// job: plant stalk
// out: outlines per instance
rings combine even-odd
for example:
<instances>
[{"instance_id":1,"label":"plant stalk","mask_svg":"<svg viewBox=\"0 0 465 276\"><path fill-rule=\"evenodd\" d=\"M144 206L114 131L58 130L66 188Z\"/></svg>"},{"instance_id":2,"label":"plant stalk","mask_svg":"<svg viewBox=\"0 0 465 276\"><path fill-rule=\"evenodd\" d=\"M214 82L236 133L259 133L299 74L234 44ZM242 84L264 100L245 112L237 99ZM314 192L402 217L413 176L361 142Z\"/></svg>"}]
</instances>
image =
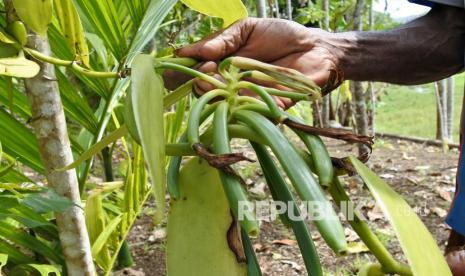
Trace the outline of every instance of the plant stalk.
<instances>
[{"instance_id":1,"label":"plant stalk","mask_svg":"<svg viewBox=\"0 0 465 276\"><path fill-rule=\"evenodd\" d=\"M63 212L55 214L62 250L68 275L94 275L95 273L90 244L81 203L77 178L75 170L57 171L56 169L61 168L73 162L73 158L68 134L67 126L53 64L38 61L41 69L36 77L25 80L26 94L29 100L32 117L32 125L39 144L39 150L49 187L53 189L56 193L71 200L76 205ZM42 37L37 34L31 32L28 37L27 46L44 55L50 55L51 51L47 36ZM11 0L4 0L8 21L13 22L16 18L14 8Z\"/></svg>"}]
</instances>

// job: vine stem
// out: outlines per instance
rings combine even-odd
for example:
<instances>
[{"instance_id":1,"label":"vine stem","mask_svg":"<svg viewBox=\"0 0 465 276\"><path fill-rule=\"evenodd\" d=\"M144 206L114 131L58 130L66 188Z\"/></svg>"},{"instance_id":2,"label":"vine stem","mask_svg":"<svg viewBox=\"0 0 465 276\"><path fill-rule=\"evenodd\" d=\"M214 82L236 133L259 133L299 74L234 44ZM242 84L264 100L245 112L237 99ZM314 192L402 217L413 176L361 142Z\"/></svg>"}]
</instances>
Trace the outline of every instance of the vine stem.
<instances>
[{"instance_id":1,"label":"vine stem","mask_svg":"<svg viewBox=\"0 0 465 276\"><path fill-rule=\"evenodd\" d=\"M169 62L160 62L154 66L157 68L165 69L169 69L181 72L192 76L198 78L211 84L217 87L217 88L226 89L228 85L220 81L213 77L201 72L195 70L185 66Z\"/></svg>"},{"instance_id":2,"label":"vine stem","mask_svg":"<svg viewBox=\"0 0 465 276\"><path fill-rule=\"evenodd\" d=\"M56 65L70 67L77 72L90 77L99 78L121 78L125 75L121 72L102 72L90 70L80 66L74 61L64 60L46 55L35 50L30 48L24 48L25 52L34 58L40 61L45 62Z\"/></svg>"}]
</instances>

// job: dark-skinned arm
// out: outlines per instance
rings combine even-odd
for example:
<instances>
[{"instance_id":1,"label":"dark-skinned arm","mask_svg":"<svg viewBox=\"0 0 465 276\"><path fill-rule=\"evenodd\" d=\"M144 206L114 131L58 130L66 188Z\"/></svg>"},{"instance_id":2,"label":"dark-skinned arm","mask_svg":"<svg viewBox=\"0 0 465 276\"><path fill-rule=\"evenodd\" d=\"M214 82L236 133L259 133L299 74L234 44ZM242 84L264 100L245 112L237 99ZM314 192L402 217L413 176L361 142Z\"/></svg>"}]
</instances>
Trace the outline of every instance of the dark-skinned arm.
<instances>
[{"instance_id":1,"label":"dark-skinned arm","mask_svg":"<svg viewBox=\"0 0 465 276\"><path fill-rule=\"evenodd\" d=\"M428 14L398 28L389 31L371 32L322 33L316 44L320 44L334 55L336 64L345 74L346 79L365 81L378 81L402 84L417 84L426 83L442 79L460 71L464 68L465 37L465 10L448 6L436 5Z\"/></svg>"}]
</instances>

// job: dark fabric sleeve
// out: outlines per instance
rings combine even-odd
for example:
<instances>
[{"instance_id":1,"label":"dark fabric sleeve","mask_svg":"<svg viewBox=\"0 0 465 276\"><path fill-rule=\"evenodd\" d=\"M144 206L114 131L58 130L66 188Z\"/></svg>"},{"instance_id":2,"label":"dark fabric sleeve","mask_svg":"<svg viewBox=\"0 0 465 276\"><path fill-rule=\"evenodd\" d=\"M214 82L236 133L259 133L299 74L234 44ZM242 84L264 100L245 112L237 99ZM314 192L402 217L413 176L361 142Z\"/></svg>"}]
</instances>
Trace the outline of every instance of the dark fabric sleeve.
<instances>
[{"instance_id":1,"label":"dark fabric sleeve","mask_svg":"<svg viewBox=\"0 0 465 276\"><path fill-rule=\"evenodd\" d=\"M426 6L433 7L435 3L440 4L447 5L451 6L464 8L464 0L407 0L410 2Z\"/></svg>"}]
</instances>

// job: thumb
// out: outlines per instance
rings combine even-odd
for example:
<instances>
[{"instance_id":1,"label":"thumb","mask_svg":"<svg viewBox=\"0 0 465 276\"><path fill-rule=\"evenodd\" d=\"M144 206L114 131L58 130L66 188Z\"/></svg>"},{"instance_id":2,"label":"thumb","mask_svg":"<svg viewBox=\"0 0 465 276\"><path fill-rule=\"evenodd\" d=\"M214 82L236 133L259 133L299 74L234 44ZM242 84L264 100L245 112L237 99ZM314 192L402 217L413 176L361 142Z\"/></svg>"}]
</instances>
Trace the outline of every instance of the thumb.
<instances>
[{"instance_id":1,"label":"thumb","mask_svg":"<svg viewBox=\"0 0 465 276\"><path fill-rule=\"evenodd\" d=\"M254 18L247 18L237 22L228 28L219 33L195 43L176 50L176 55L183 57L189 57L201 60L215 61L220 60L237 52L242 46L246 44L248 38L253 29L255 22Z\"/></svg>"}]
</instances>

